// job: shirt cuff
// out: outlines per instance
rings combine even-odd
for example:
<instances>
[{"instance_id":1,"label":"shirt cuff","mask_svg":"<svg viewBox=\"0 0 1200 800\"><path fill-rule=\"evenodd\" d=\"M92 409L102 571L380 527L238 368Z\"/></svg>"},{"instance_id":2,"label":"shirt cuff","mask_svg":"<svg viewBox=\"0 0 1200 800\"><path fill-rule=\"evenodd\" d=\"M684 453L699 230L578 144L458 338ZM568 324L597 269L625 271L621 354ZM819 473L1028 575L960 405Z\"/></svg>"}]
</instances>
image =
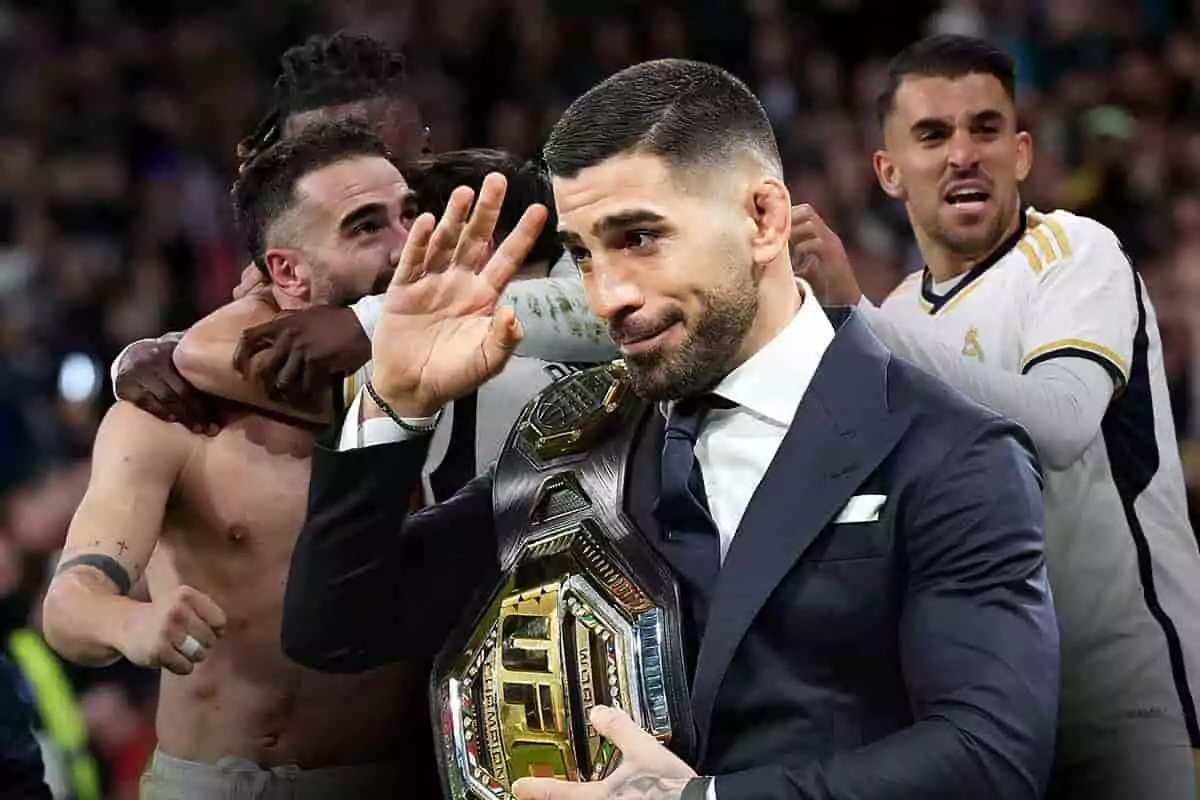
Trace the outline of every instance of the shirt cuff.
<instances>
[{"instance_id":1,"label":"shirt cuff","mask_svg":"<svg viewBox=\"0 0 1200 800\"><path fill-rule=\"evenodd\" d=\"M717 800L715 778L709 781L706 793L706 796L705 800Z\"/></svg>"},{"instance_id":2,"label":"shirt cuff","mask_svg":"<svg viewBox=\"0 0 1200 800\"><path fill-rule=\"evenodd\" d=\"M359 390L347 412L339 439L338 450L342 451L410 440L421 435L402 428L388 417L373 418L364 420L362 416L363 390ZM430 417L420 418L401 418L407 423L417 427L428 426L437 420L438 414Z\"/></svg>"},{"instance_id":3,"label":"shirt cuff","mask_svg":"<svg viewBox=\"0 0 1200 800\"><path fill-rule=\"evenodd\" d=\"M381 314L382 297L378 295L369 295L363 297L350 306L368 339L372 337L376 325Z\"/></svg>"}]
</instances>

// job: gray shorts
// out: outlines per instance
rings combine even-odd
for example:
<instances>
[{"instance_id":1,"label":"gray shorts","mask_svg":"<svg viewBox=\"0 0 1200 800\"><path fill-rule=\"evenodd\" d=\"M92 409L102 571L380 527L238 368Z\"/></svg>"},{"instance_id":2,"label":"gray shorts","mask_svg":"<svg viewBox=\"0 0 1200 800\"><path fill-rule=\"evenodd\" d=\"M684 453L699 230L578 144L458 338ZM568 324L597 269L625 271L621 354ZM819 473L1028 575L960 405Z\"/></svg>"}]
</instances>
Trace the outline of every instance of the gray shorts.
<instances>
[{"instance_id":1,"label":"gray shorts","mask_svg":"<svg viewBox=\"0 0 1200 800\"><path fill-rule=\"evenodd\" d=\"M349 800L353 798L396 798L404 796L400 767L390 764L374 764L306 770L290 765L265 769L243 758L225 757L213 765L183 760L156 751L141 780L139 800Z\"/></svg>"}]
</instances>

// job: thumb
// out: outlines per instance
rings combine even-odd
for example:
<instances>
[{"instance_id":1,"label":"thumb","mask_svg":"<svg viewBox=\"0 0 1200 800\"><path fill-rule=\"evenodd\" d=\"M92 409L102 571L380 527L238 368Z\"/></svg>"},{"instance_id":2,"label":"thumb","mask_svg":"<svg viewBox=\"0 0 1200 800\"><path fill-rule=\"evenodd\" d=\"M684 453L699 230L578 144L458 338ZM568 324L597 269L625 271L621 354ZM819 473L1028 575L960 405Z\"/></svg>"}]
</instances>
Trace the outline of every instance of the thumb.
<instances>
[{"instance_id":1,"label":"thumb","mask_svg":"<svg viewBox=\"0 0 1200 800\"><path fill-rule=\"evenodd\" d=\"M496 375L507 361L523 337L523 331L516 317L515 309L506 306L497 310L493 317L491 326L484 344L485 356L491 373Z\"/></svg>"},{"instance_id":2,"label":"thumb","mask_svg":"<svg viewBox=\"0 0 1200 800\"><path fill-rule=\"evenodd\" d=\"M517 800L556 800L563 797L562 793L557 792L561 785L558 780L547 778L521 778L513 784L512 789Z\"/></svg>"},{"instance_id":3,"label":"thumb","mask_svg":"<svg viewBox=\"0 0 1200 800\"><path fill-rule=\"evenodd\" d=\"M596 706L591 712L590 721L598 734L608 740L621 752L632 752L640 742L644 744L647 739L657 746L658 742L636 724L630 716L621 710L605 706Z\"/></svg>"}]
</instances>

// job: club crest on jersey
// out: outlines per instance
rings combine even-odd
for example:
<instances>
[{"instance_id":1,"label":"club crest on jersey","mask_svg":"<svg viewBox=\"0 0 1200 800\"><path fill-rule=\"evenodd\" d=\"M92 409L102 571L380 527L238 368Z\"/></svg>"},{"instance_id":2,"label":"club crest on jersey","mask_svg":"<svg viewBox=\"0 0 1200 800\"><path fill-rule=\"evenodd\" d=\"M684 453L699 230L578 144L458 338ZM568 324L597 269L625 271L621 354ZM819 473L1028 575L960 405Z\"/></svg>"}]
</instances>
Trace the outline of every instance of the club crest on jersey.
<instances>
[{"instance_id":1,"label":"club crest on jersey","mask_svg":"<svg viewBox=\"0 0 1200 800\"><path fill-rule=\"evenodd\" d=\"M965 357L974 358L981 362L985 360L984 353L978 339L978 330L974 325L968 328L964 337L964 342L961 352Z\"/></svg>"}]
</instances>

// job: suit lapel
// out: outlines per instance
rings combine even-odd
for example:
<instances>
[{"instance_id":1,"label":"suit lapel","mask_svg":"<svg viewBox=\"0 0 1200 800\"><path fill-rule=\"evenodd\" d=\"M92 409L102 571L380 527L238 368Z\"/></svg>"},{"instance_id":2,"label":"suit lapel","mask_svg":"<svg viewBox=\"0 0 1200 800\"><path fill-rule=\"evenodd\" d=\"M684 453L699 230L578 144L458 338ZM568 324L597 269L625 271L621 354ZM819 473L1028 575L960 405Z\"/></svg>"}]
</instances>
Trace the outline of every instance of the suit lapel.
<instances>
[{"instance_id":1,"label":"suit lapel","mask_svg":"<svg viewBox=\"0 0 1200 800\"><path fill-rule=\"evenodd\" d=\"M692 700L699 735L700 759L704 758L715 698L735 651L758 612L812 542L892 449L906 427L906 421L888 408L886 386L887 353L857 316L851 314L843 323L826 352L777 453L752 498L728 552L711 601L709 618L697 661Z\"/></svg>"},{"instance_id":2,"label":"suit lapel","mask_svg":"<svg viewBox=\"0 0 1200 800\"><path fill-rule=\"evenodd\" d=\"M636 526L655 550L659 551L662 540L661 528L653 512L654 505L661 488L661 468L662 450L665 431L665 421L655 405L651 403L642 420L631 460L631 468L628 472L628 484L626 510Z\"/></svg>"}]
</instances>

